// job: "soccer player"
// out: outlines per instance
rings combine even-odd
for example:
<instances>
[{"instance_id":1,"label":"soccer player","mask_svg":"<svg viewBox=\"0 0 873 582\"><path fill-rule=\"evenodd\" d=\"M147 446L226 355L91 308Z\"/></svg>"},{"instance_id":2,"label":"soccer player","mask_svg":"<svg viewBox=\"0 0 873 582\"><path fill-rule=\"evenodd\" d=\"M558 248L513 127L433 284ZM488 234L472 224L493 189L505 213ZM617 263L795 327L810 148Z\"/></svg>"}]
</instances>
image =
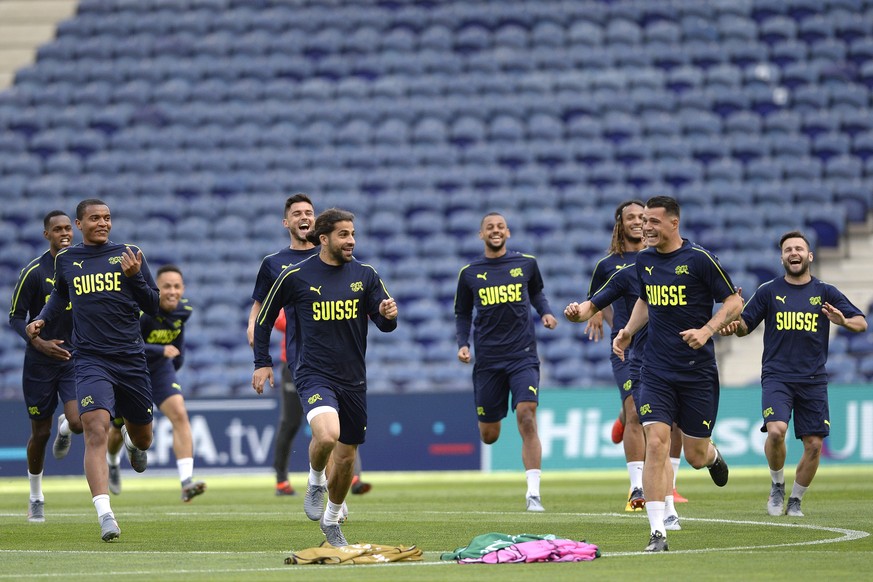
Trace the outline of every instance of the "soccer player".
<instances>
[{"instance_id":1,"label":"soccer player","mask_svg":"<svg viewBox=\"0 0 873 582\"><path fill-rule=\"evenodd\" d=\"M125 419L124 436L134 470L145 471L147 459L145 451L152 443L152 393L139 322L140 311L156 316L159 308L159 294L142 252L137 246L110 242L111 218L109 207L99 199L85 199L76 206L76 226L82 232L83 242L60 250L55 257L54 286L49 299L37 317L25 328L30 338L35 338L45 329L51 329L72 304L74 363L78 404L85 437L85 472L101 528L101 538L108 542L118 538L120 529L110 506L108 487L108 471L105 458L111 414L116 412Z\"/></svg>"},{"instance_id":2,"label":"soccer player","mask_svg":"<svg viewBox=\"0 0 873 582\"><path fill-rule=\"evenodd\" d=\"M472 360L469 341L470 327L474 324L474 343L476 359L473 369L474 396L480 436L483 443L492 444L499 439L502 419L507 415L510 393L522 442L522 458L527 480L526 505L528 511L544 512L540 491L542 446L537 431L536 413L539 387L539 364L531 306L537 311L543 325L553 330L557 323L543 290L544 285L535 257L506 249L506 243L511 234L505 219L501 214L493 212L484 216L480 224L479 238L484 242L484 255L460 269L454 305L459 361L469 364ZM475 321L472 315L475 306Z\"/></svg>"},{"instance_id":3,"label":"soccer player","mask_svg":"<svg viewBox=\"0 0 873 582\"><path fill-rule=\"evenodd\" d=\"M31 421L31 433L26 447L30 490L28 521L41 522L45 521L42 482L46 446L51 433L52 416L60 399L64 412L58 416L58 431L53 446L53 456L59 459L65 457L70 450L72 433L81 434L82 428L76 397L70 338L72 330L72 317L67 309L53 324L44 330L45 339L41 337L31 338L26 331L27 322L40 312L52 290L55 257L60 250L71 245L73 236L72 224L68 215L58 209L45 214L43 236L49 243L49 249L26 265L21 271L13 293L9 318L10 325L26 342L23 370L22 387L25 401Z\"/></svg>"},{"instance_id":4,"label":"soccer player","mask_svg":"<svg viewBox=\"0 0 873 582\"><path fill-rule=\"evenodd\" d=\"M763 424L761 431L767 433L764 449L771 475L771 487L766 509L771 516L787 515L802 518L801 502L818 469L823 440L829 433L828 378L826 368L830 322L856 333L867 331L865 315L835 287L812 276L810 271L813 255L807 238L800 231L790 231L780 238L781 259L785 274L761 285L746 304L740 317L721 331L721 335L745 336L765 321L761 379ZM795 438L803 441L804 451L796 469L795 479L786 509L784 502L785 492L784 467L786 452L785 437L793 411Z\"/></svg>"},{"instance_id":5,"label":"soccer player","mask_svg":"<svg viewBox=\"0 0 873 582\"><path fill-rule=\"evenodd\" d=\"M194 453L190 423L180 385L177 381L176 372L184 364L184 327L193 310L184 297L184 280L180 269L174 265L164 265L157 270L156 280L160 295L160 310L157 316L153 317L143 313L140 318L140 328L145 344L145 351L151 380L153 401L172 424L173 448L181 484L181 500L188 503L207 489L203 481L193 479ZM110 493L119 494L121 490L120 471L120 451L124 440L118 426L120 419L116 419L113 423L109 438L107 455Z\"/></svg>"},{"instance_id":6,"label":"soccer player","mask_svg":"<svg viewBox=\"0 0 873 582\"><path fill-rule=\"evenodd\" d=\"M717 415L719 392L719 380L712 336L738 316L742 308L742 301L728 275L709 251L686 240L680 234L680 207L674 198L657 196L646 201L643 234L649 247L638 253L635 268L639 286L639 296L626 326L618 332L613 342L614 352L622 359L634 335L648 322L648 338L643 347L642 386L637 408L646 436L646 459L643 470L643 483L651 534L646 551L666 551L668 547L664 523L666 495L670 486L670 476L666 468L669 451L671 426L675 422L683 433L683 447L687 462L696 469L707 467L715 484L723 487L728 481L728 467L710 438ZM713 302L723 303L713 316Z\"/></svg>"},{"instance_id":7,"label":"soccer player","mask_svg":"<svg viewBox=\"0 0 873 582\"><path fill-rule=\"evenodd\" d=\"M247 332L249 345L253 346L255 323L263 302L272 285L284 268L297 263L319 252L320 248L306 238L312 227L315 219L314 207L311 200L306 194L298 193L287 198L284 206L283 225L289 232L290 246L263 258L252 295L253 303L249 316ZM276 474L276 495L294 495L295 492L288 479L289 458L294 437L299 429L303 416L303 408L297 393L294 379L299 339L294 324L289 330L285 321L295 322L293 307L286 307L276 323L277 328L285 334L282 346L282 361L286 363L282 368L281 386L279 392L279 424L274 445L274 467ZM360 459L357 455L352 487L352 493L366 493L372 486L360 480Z\"/></svg>"},{"instance_id":8,"label":"soccer player","mask_svg":"<svg viewBox=\"0 0 873 582\"><path fill-rule=\"evenodd\" d=\"M615 313L621 309L630 313L639 296L639 286L634 263L620 267L587 301L582 303L572 302L565 308L564 315L570 322L581 323L588 321L598 313L612 305ZM621 388L628 393L624 401L631 400L635 403L639 398L643 347L647 339L648 326L644 325L633 338L633 348L625 359L628 365L626 369L627 379ZM631 481L639 490L633 489L629 502L631 508L635 499L643 499L640 509L644 507L644 500L642 496L642 475L645 458L645 439L643 435L642 449L640 460L632 466L629 462L628 467L632 479L636 476L636 482ZM681 526L674 502L674 494L668 492L665 498L664 525L665 530L681 530ZM681 444L681 438L671 439L671 449L670 462L666 468L675 484L675 469L672 456L673 440ZM642 428L634 406L627 408L629 418ZM677 429L670 434L680 434Z\"/></svg>"},{"instance_id":9,"label":"soccer player","mask_svg":"<svg viewBox=\"0 0 873 582\"><path fill-rule=\"evenodd\" d=\"M274 282L258 315L254 335L255 369L252 380L253 389L261 395L265 384L273 382L272 362L269 352L270 331L279 312L285 306L293 306L300 340L300 349L295 379L312 433L309 449L310 471L303 509L310 520L318 520L328 542L335 547L348 545L339 525L343 504L352 482L357 447L364 442L367 423L366 398L366 342L369 320L385 333L396 329L397 307L374 268L355 259L352 254L355 246L354 214L332 207L319 214L306 238L311 242L321 244L318 254L285 269ZM329 475L325 476L325 468L332 455L333 465ZM324 492L329 493L326 510Z\"/></svg>"}]
</instances>

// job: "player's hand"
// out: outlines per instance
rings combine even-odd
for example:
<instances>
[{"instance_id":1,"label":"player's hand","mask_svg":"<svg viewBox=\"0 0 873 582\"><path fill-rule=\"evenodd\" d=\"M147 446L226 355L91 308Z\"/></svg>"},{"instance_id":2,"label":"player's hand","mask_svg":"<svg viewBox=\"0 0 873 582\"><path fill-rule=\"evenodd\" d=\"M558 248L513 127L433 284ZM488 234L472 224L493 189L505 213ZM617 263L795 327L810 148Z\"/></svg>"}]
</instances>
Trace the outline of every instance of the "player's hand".
<instances>
[{"instance_id":1,"label":"player's hand","mask_svg":"<svg viewBox=\"0 0 873 582\"><path fill-rule=\"evenodd\" d=\"M603 326L603 312L598 312L589 319L585 328L584 331L588 336L589 341L593 341L595 342L599 341L604 337Z\"/></svg>"},{"instance_id":2,"label":"player's hand","mask_svg":"<svg viewBox=\"0 0 873 582\"><path fill-rule=\"evenodd\" d=\"M26 332L31 339L38 337L41 331L45 324L44 320L37 319L29 323L26 327Z\"/></svg>"},{"instance_id":3,"label":"player's hand","mask_svg":"<svg viewBox=\"0 0 873 582\"><path fill-rule=\"evenodd\" d=\"M392 320L397 318L398 314L397 306L396 301L392 298L383 300L380 304L379 309L380 314L387 319Z\"/></svg>"},{"instance_id":4,"label":"player's hand","mask_svg":"<svg viewBox=\"0 0 873 582\"><path fill-rule=\"evenodd\" d=\"M459 349L457 358L463 363L470 363L471 359L471 355L470 350L468 346L464 346Z\"/></svg>"},{"instance_id":5,"label":"player's hand","mask_svg":"<svg viewBox=\"0 0 873 582\"><path fill-rule=\"evenodd\" d=\"M143 255L141 250L138 250L135 255L130 247L126 247L122 254L121 261L121 267L126 277L133 277L140 271L143 260Z\"/></svg>"},{"instance_id":6,"label":"player's hand","mask_svg":"<svg viewBox=\"0 0 873 582\"><path fill-rule=\"evenodd\" d=\"M263 367L255 369L252 379L252 387L258 394L262 394L266 383L272 388L273 386L273 371L272 367Z\"/></svg>"},{"instance_id":7,"label":"player's hand","mask_svg":"<svg viewBox=\"0 0 873 582\"><path fill-rule=\"evenodd\" d=\"M180 350L175 346L171 344L164 345L164 352L163 354L165 358L171 359L175 358L181 354Z\"/></svg>"},{"instance_id":8,"label":"player's hand","mask_svg":"<svg viewBox=\"0 0 873 582\"><path fill-rule=\"evenodd\" d=\"M585 321L580 318L581 312L581 305L577 302L573 302L566 306L563 313L566 319L571 322L576 323L581 323Z\"/></svg>"},{"instance_id":9,"label":"player's hand","mask_svg":"<svg viewBox=\"0 0 873 582\"><path fill-rule=\"evenodd\" d=\"M42 353L54 359L62 361L68 361L72 358L70 352L60 346L65 342L61 340L54 339L50 340L44 340L38 336L31 338L31 345Z\"/></svg>"},{"instance_id":10,"label":"player's hand","mask_svg":"<svg viewBox=\"0 0 873 582\"><path fill-rule=\"evenodd\" d=\"M738 319L731 322L718 331L720 336L729 336L735 334L740 327L740 323L739 319Z\"/></svg>"},{"instance_id":11,"label":"player's hand","mask_svg":"<svg viewBox=\"0 0 873 582\"><path fill-rule=\"evenodd\" d=\"M542 317L542 322L544 326L548 329L554 329L557 325L557 320L552 314L547 314Z\"/></svg>"},{"instance_id":12,"label":"player's hand","mask_svg":"<svg viewBox=\"0 0 873 582\"><path fill-rule=\"evenodd\" d=\"M830 304L825 302L822 307L822 312L827 318L831 322L837 325L844 326L846 322L846 318L842 312Z\"/></svg>"},{"instance_id":13,"label":"player's hand","mask_svg":"<svg viewBox=\"0 0 873 582\"><path fill-rule=\"evenodd\" d=\"M613 342L612 350L615 355L618 356L621 361L625 361L625 351L630 344L632 337L623 327L617 334Z\"/></svg>"},{"instance_id":14,"label":"player's hand","mask_svg":"<svg viewBox=\"0 0 873 582\"><path fill-rule=\"evenodd\" d=\"M706 328L702 328L698 329L691 329L680 332L680 335L685 343L695 350L699 349L705 345L712 335Z\"/></svg>"}]
</instances>

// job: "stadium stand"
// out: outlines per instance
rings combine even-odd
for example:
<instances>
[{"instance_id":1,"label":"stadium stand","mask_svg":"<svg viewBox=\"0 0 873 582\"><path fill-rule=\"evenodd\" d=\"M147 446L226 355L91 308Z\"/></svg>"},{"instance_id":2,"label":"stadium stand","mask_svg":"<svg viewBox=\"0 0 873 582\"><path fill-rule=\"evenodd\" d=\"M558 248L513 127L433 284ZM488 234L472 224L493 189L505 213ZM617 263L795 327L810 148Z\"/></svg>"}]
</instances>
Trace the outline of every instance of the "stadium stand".
<instances>
[{"instance_id":1,"label":"stadium stand","mask_svg":"<svg viewBox=\"0 0 873 582\"><path fill-rule=\"evenodd\" d=\"M245 322L259 259L287 242L278 217L286 194L310 192L319 207L347 206L360 217L358 256L374 263L401 304L403 338L371 334L371 391L465 390L470 370L454 362L452 303L457 270L482 249L475 232L482 214L495 208L506 213L513 231L510 247L538 254L553 310L585 296L591 267L608 246L612 207L622 200L666 192L682 202L689 234L719 254L738 284L748 289L780 272L771 245L786 228L806 227L820 248L840 246L850 223L866 223L873 201L873 136L870 91L873 86L873 2L753 1L522 0L383 1L280 0L81 0L75 14L58 25L56 38L39 46L35 63L17 68L14 84L0 94L1 291L9 298L19 267L42 250L39 217L55 205L71 212L79 198L104 197L117 217L112 238L139 242L152 263L180 263L195 313L188 326L190 355L183 375L193 396L248 394ZM607 347L583 342L581 327L564 325L559 340L542 333L543 383L553 386L611 384ZM20 347L8 327L0 331L0 395L18 397ZM867 342L845 342L845 358L871 351ZM871 377L871 366L852 366L846 378Z\"/></svg>"}]
</instances>

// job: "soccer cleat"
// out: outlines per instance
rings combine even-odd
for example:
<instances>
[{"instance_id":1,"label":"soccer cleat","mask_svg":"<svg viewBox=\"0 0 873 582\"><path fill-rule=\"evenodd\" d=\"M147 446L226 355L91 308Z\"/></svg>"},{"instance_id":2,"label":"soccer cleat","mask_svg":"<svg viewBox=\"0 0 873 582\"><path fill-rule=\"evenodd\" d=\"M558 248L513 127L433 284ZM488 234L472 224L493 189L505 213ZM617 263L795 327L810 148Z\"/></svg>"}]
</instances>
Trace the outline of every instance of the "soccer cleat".
<instances>
[{"instance_id":1,"label":"soccer cleat","mask_svg":"<svg viewBox=\"0 0 873 582\"><path fill-rule=\"evenodd\" d=\"M637 487L632 490L628 499L625 511L632 512L641 511L645 506L646 501L642 489Z\"/></svg>"},{"instance_id":2,"label":"soccer cleat","mask_svg":"<svg viewBox=\"0 0 873 582\"><path fill-rule=\"evenodd\" d=\"M674 503L687 503L688 499L683 496L677 492L677 491L674 486L673 491Z\"/></svg>"},{"instance_id":3,"label":"soccer cleat","mask_svg":"<svg viewBox=\"0 0 873 582\"><path fill-rule=\"evenodd\" d=\"M729 469L720 452L717 448L715 448L717 456L714 462L708 469L711 477L713 481L717 486L722 487L727 484L729 475ZM714 442L713 445L715 447Z\"/></svg>"},{"instance_id":4,"label":"soccer cleat","mask_svg":"<svg viewBox=\"0 0 873 582\"><path fill-rule=\"evenodd\" d=\"M668 551L668 545L666 536L659 531L656 531L651 534L650 541L644 551L649 552L657 552Z\"/></svg>"},{"instance_id":5,"label":"soccer cleat","mask_svg":"<svg viewBox=\"0 0 873 582\"><path fill-rule=\"evenodd\" d=\"M526 496L526 507L527 511L532 512L544 512L545 510L543 505L539 496Z\"/></svg>"},{"instance_id":6,"label":"soccer cleat","mask_svg":"<svg viewBox=\"0 0 873 582\"><path fill-rule=\"evenodd\" d=\"M187 503L191 501L195 497L204 493L206 489L206 484L202 481L194 481L190 478L182 483L181 500Z\"/></svg>"},{"instance_id":7,"label":"soccer cleat","mask_svg":"<svg viewBox=\"0 0 873 582\"><path fill-rule=\"evenodd\" d=\"M62 435L60 432L60 426L65 420L65 416L62 412L57 419L58 431L55 439L53 443L52 451L53 455L56 459L62 459L67 455L71 447L71 435Z\"/></svg>"},{"instance_id":8,"label":"soccer cleat","mask_svg":"<svg viewBox=\"0 0 873 582\"><path fill-rule=\"evenodd\" d=\"M107 513L100 517L101 529L101 537L103 541L110 542L120 536L120 529L112 513Z\"/></svg>"},{"instance_id":9,"label":"soccer cleat","mask_svg":"<svg viewBox=\"0 0 873 582\"><path fill-rule=\"evenodd\" d=\"M109 491L113 494L118 496L121 492L121 488L120 465L110 465L108 467L108 479Z\"/></svg>"},{"instance_id":10,"label":"soccer cleat","mask_svg":"<svg viewBox=\"0 0 873 582\"><path fill-rule=\"evenodd\" d=\"M27 516L28 521L34 523L41 523L45 521L44 508L44 501L35 500L30 500Z\"/></svg>"},{"instance_id":11,"label":"soccer cleat","mask_svg":"<svg viewBox=\"0 0 873 582\"><path fill-rule=\"evenodd\" d=\"M276 484L275 493L276 496L295 496L296 492L287 480Z\"/></svg>"},{"instance_id":12,"label":"soccer cleat","mask_svg":"<svg viewBox=\"0 0 873 582\"><path fill-rule=\"evenodd\" d=\"M368 492L372 489L372 484L362 481L358 475L355 475L352 480L351 491L352 494L360 495L364 494Z\"/></svg>"},{"instance_id":13,"label":"soccer cleat","mask_svg":"<svg viewBox=\"0 0 873 582\"><path fill-rule=\"evenodd\" d=\"M128 445L129 439L126 427L121 428L124 438L123 442L127 451L129 461L132 467L136 472L141 473L145 471L147 467L147 452L137 448L132 444Z\"/></svg>"},{"instance_id":14,"label":"soccer cleat","mask_svg":"<svg viewBox=\"0 0 873 582\"><path fill-rule=\"evenodd\" d=\"M768 514L772 516L781 516L785 511L784 503L785 493L785 483L772 483L767 505Z\"/></svg>"},{"instance_id":15,"label":"soccer cleat","mask_svg":"<svg viewBox=\"0 0 873 582\"><path fill-rule=\"evenodd\" d=\"M321 529L325 536L328 544L334 547L348 546L348 543L342 532L340 524L327 524L321 519L320 524Z\"/></svg>"},{"instance_id":16,"label":"soccer cleat","mask_svg":"<svg viewBox=\"0 0 873 582\"><path fill-rule=\"evenodd\" d=\"M792 517L805 517L801 509L801 499L794 497L789 497L786 514Z\"/></svg>"},{"instance_id":17,"label":"soccer cleat","mask_svg":"<svg viewBox=\"0 0 873 582\"><path fill-rule=\"evenodd\" d=\"M679 531L682 529L680 523L678 515L670 515L664 518L664 522L665 530L670 531Z\"/></svg>"},{"instance_id":18,"label":"soccer cleat","mask_svg":"<svg viewBox=\"0 0 873 582\"><path fill-rule=\"evenodd\" d=\"M326 484L319 486L308 483L304 499L304 512L310 520L316 521L321 520L324 513L324 499L327 488Z\"/></svg>"},{"instance_id":19,"label":"soccer cleat","mask_svg":"<svg viewBox=\"0 0 873 582\"><path fill-rule=\"evenodd\" d=\"M624 425L619 417L614 422L611 433L611 438L613 443L618 444L623 441Z\"/></svg>"}]
</instances>

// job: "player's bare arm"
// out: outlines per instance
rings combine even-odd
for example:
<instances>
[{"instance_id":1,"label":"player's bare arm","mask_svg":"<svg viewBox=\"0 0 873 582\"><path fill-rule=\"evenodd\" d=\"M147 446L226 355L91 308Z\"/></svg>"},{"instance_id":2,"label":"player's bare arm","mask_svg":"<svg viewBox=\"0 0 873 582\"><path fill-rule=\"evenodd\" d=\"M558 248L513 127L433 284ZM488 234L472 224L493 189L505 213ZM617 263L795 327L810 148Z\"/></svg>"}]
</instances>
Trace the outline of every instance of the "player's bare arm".
<instances>
[{"instance_id":1,"label":"player's bare arm","mask_svg":"<svg viewBox=\"0 0 873 582\"><path fill-rule=\"evenodd\" d=\"M734 293L726 298L722 305L716 313L702 328L685 330L679 334L685 343L689 345L692 349L699 349L705 345L712 336L716 335L719 331L732 322L738 317L742 311L743 303L742 297L738 293Z\"/></svg>"},{"instance_id":2,"label":"player's bare arm","mask_svg":"<svg viewBox=\"0 0 873 582\"><path fill-rule=\"evenodd\" d=\"M254 343L254 333L255 323L262 304L258 301L254 301L250 312L248 320L247 333L247 339L250 347L253 347Z\"/></svg>"},{"instance_id":3,"label":"player's bare arm","mask_svg":"<svg viewBox=\"0 0 873 582\"><path fill-rule=\"evenodd\" d=\"M863 332L867 330L867 326L866 317L859 315L847 319L841 311L829 303L825 302L822 308L822 313L833 323L841 326L853 332Z\"/></svg>"}]
</instances>

